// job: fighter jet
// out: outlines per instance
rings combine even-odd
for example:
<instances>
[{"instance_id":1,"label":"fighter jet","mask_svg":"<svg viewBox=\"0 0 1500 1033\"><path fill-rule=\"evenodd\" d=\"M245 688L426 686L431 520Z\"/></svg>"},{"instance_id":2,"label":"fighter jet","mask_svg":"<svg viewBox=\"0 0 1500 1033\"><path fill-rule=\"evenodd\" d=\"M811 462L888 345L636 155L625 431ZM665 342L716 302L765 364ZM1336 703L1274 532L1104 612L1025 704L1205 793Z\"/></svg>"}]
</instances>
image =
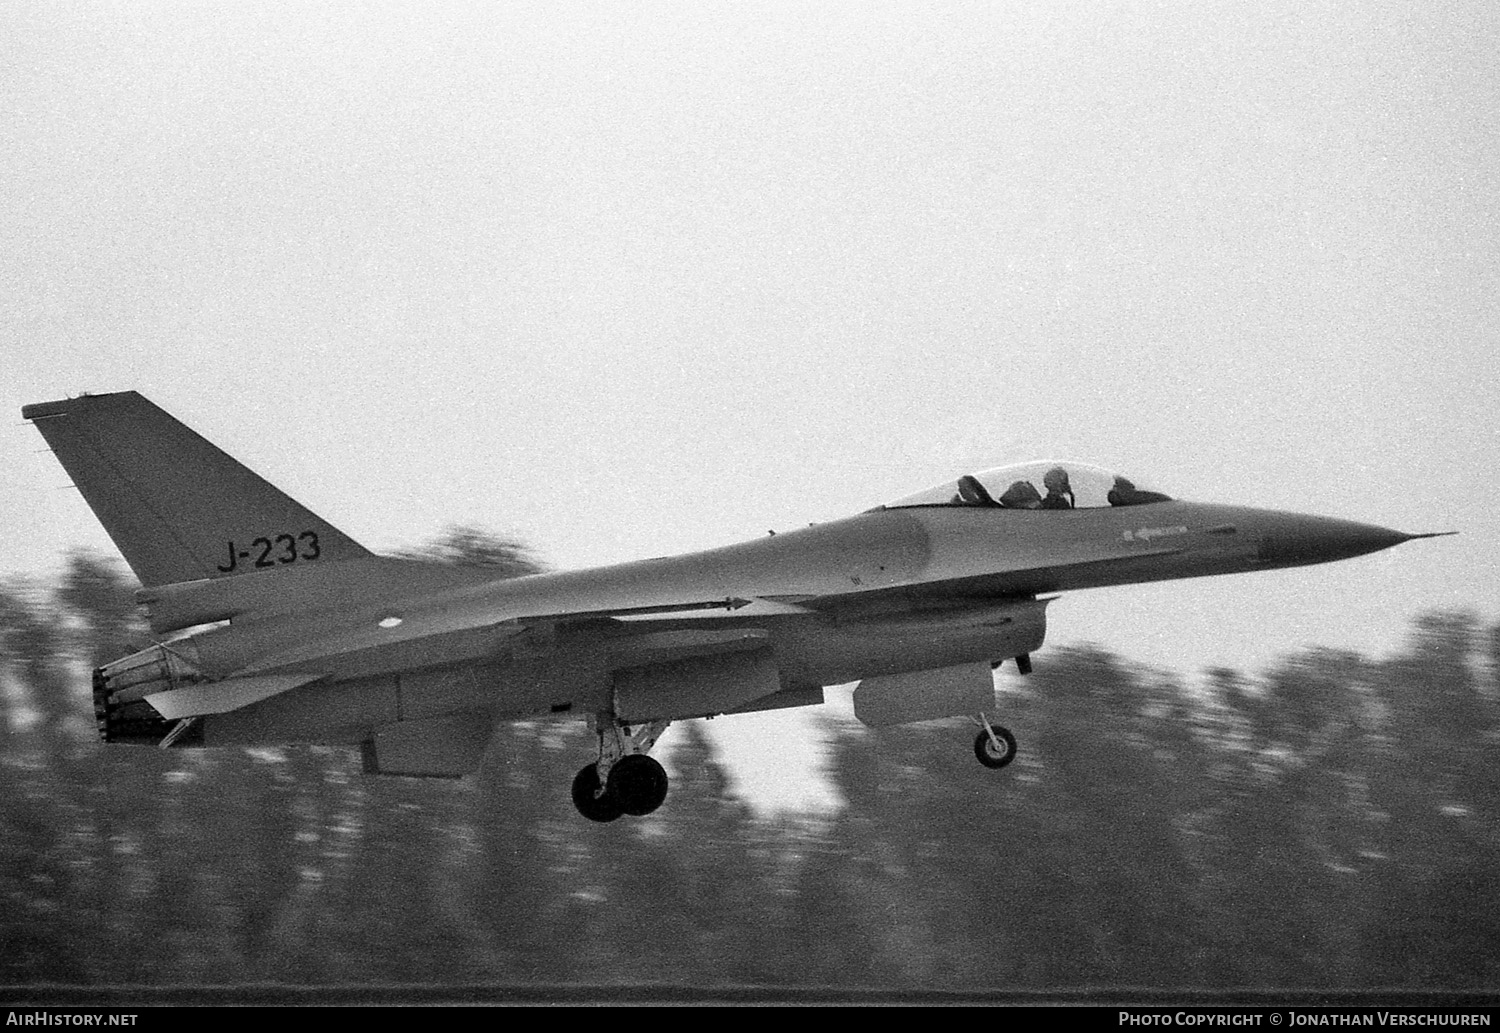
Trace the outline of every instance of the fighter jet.
<instances>
[{"instance_id":1,"label":"fighter jet","mask_svg":"<svg viewBox=\"0 0 1500 1033\"><path fill-rule=\"evenodd\" d=\"M655 811L668 795L668 776L649 752L672 720L822 704L825 687L853 682L855 716L874 727L957 716L974 718L976 759L988 768L1003 768L1017 756L1015 736L996 720L993 669L1009 659L1025 674L1045 637L1047 604L1061 591L1316 564L1352 557L1425 536L1345 520L1175 499L1094 465L1050 460L979 471L839 520L700 553L500 580L481 570L374 554L135 392L85 396L23 407L144 586L136 593L158 642L93 672L93 702L102 741L170 748L318 743L358 746L369 774L455 777L475 771L499 720L583 719L597 735L597 757L578 772L571 793L580 814L599 823Z\"/></svg>"}]
</instances>

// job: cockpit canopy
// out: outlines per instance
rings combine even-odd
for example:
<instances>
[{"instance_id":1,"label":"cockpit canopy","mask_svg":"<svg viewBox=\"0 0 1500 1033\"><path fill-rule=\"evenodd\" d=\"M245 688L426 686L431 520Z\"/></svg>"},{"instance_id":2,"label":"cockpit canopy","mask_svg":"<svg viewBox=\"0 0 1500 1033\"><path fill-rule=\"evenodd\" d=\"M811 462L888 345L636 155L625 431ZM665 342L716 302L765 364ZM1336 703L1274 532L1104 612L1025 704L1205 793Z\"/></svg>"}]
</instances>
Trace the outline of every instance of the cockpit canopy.
<instances>
[{"instance_id":1,"label":"cockpit canopy","mask_svg":"<svg viewBox=\"0 0 1500 1033\"><path fill-rule=\"evenodd\" d=\"M1034 510L1101 508L1139 505L1170 500L1169 496L1141 488L1128 478L1096 466L1073 462L1036 461L983 470L888 503L885 508L928 506L968 506Z\"/></svg>"}]
</instances>

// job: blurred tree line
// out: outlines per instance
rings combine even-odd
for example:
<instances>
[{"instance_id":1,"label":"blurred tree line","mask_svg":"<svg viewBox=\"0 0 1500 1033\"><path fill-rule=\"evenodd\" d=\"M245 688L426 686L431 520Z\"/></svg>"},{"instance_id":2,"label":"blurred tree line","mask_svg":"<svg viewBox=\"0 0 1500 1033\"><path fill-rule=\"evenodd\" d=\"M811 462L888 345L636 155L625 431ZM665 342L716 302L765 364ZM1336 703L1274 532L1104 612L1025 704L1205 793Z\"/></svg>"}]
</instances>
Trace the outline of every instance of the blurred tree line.
<instances>
[{"instance_id":1,"label":"blurred tree line","mask_svg":"<svg viewBox=\"0 0 1500 1033\"><path fill-rule=\"evenodd\" d=\"M1400 651L1383 660L1324 649L1296 654L1258 678L1219 668L1197 684L1093 648L1052 649L1023 688L1007 694L1005 716L1023 743L1018 761L998 777L973 761L970 729L946 723L875 733L827 720L828 773L844 804L827 814L759 816L737 793L697 721L673 726L673 794L656 815L599 827L578 817L567 798L572 775L592 754L581 722L501 726L481 775L457 782L365 778L350 750L166 751L99 746L87 698L90 669L147 643L126 576L111 562L75 554L58 588L13 583L0 591L0 984L638 983L1039 990L1085 987L1277 988L1500 987L1500 631L1461 611L1421 615ZM524 573L537 568L522 548L461 528L416 554Z\"/></svg>"}]
</instances>

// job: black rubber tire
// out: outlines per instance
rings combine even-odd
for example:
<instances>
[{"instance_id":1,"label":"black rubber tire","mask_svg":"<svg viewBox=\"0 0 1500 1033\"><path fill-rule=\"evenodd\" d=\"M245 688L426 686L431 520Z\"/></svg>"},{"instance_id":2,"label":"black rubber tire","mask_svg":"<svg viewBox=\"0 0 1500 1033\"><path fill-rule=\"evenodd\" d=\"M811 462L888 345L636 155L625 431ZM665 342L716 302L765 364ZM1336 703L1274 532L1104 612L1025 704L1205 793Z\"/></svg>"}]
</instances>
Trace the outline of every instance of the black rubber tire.
<instances>
[{"instance_id":1,"label":"black rubber tire","mask_svg":"<svg viewBox=\"0 0 1500 1033\"><path fill-rule=\"evenodd\" d=\"M595 796L600 784L597 773L597 765L591 764L579 770L572 784L572 799L577 810L586 818L595 822L606 823L617 819L624 813L612 790Z\"/></svg>"},{"instance_id":2,"label":"black rubber tire","mask_svg":"<svg viewBox=\"0 0 1500 1033\"><path fill-rule=\"evenodd\" d=\"M609 779L609 795L615 798L622 812L634 816L643 816L656 810L665 800L669 786L669 779L664 769L656 760L645 754L632 754L624 757L612 767Z\"/></svg>"},{"instance_id":3,"label":"black rubber tire","mask_svg":"<svg viewBox=\"0 0 1500 1033\"><path fill-rule=\"evenodd\" d=\"M1004 752L997 752L989 731L981 731L976 738L974 747L976 757L982 765L992 769L999 769L1008 765L1015 759L1017 751L1017 743L1011 732L1003 726L989 725L990 729L999 740Z\"/></svg>"}]
</instances>

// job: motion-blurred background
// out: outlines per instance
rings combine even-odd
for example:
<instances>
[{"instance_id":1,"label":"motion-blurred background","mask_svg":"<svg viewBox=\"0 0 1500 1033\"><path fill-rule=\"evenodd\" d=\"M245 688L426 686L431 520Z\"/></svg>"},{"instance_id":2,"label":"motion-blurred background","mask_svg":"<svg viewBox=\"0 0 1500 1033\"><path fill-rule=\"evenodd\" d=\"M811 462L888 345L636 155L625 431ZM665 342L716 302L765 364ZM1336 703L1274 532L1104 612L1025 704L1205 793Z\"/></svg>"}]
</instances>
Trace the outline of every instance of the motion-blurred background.
<instances>
[{"instance_id":1,"label":"motion-blurred background","mask_svg":"<svg viewBox=\"0 0 1500 1033\"><path fill-rule=\"evenodd\" d=\"M5 710L0 817L0 981L657 980L910 986L1495 986L1500 453L1499 7L1475 2L841 4L79 4L17 0L0 8L0 401L17 426L0 437L0 694ZM485 527L563 569L703 548L855 512L971 469L1042 455L1098 462L1177 497L1291 509L1461 537L1416 543L1337 566L1073 594L1056 603L1034 677L1000 682L1022 758L998 779L974 764L964 728L934 726L870 737L843 722L839 709L680 725L663 740L677 777L663 812L622 828L584 826L564 795L589 746L580 728L550 725L502 730L483 778L454 785L365 782L340 752L167 755L90 744L88 668L142 642L112 547L18 408L74 392L137 389L371 547L463 550L451 524Z\"/></svg>"}]
</instances>

